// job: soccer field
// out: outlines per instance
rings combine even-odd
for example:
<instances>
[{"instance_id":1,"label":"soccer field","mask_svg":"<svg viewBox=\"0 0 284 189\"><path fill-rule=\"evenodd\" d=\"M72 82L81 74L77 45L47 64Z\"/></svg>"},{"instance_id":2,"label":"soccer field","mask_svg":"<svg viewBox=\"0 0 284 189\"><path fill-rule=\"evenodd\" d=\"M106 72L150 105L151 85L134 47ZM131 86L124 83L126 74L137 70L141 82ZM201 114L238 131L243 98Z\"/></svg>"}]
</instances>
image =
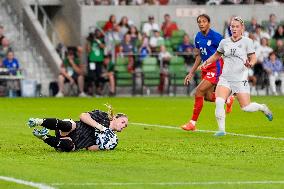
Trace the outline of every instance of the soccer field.
<instances>
[{"instance_id":1,"label":"soccer field","mask_svg":"<svg viewBox=\"0 0 284 189\"><path fill-rule=\"evenodd\" d=\"M117 188L121 189L130 188L206 188L212 189L229 188L248 188L252 189L267 188L272 189L284 187L284 97L253 97L253 101L267 104L272 110L274 114L274 120L270 123L262 113L245 113L240 110L238 103L234 104L233 112L227 116L226 121L229 134L221 138L216 138L213 131L217 130L217 125L214 114L215 104L206 102L197 126L200 131L194 132L185 132L178 127L190 118L193 105L193 98L183 97L160 97L146 98L138 97L136 98L48 98L26 99L18 98L14 99L0 98L1 129L0 136L0 188L63 188ZM118 134L119 138L118 147L113 151L103 151L97 152L81 151L69 153L57 152L32 135L32 131L25 124L29 117L50 117L78 119L80 113L92 110L96 108L106 110L104 103L111 103L117 112L125 112L129 117L130 124L127 129Z\"/></svg>"}]
</instances>

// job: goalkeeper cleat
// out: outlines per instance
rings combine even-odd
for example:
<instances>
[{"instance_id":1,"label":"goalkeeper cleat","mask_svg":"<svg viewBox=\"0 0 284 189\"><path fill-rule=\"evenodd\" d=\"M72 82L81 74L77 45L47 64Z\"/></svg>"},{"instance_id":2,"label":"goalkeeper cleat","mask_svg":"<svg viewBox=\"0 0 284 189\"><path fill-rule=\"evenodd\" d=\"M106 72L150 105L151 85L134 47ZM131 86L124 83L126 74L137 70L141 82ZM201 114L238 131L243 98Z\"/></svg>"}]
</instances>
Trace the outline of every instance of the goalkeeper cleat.
<instances>
[{"instance_id":1,"label":"goalkeeper cleat","mask_svg":"<svg viewBox=\"0 0 284 189\"><path fill-rule=\"evenodd\" d=\"M232 112L232 108L234 101L234 96L230 96L227 100L226 105L226 113L228 114Z\"/></svg>"},{"instance_id":2,"label":"goalkeeper cleat","mask_svg":"<svg viewBox=\"0 0 284 189\"><path fill-rule=\"evenodd\" d=\"M267 106L268 105L262 104L264 107L264 111L263 112L269 121L272 121L273 119L273 115L271 111Z\"/></svg>"},{"instance_id":3,"label":"goalkeeper cleat","mask_svg":"<svg viewBox=\"0 0 284 189\"><path fill-rule=\"evenodd\" d=\"M36 126L40 126L42 124L43 120L44 119L34 118L29 118L28 123L27 121L27 125L31 128Z\"/></svg>"},{"instance_id":4,"label":"goalkeeper cleat","mask_svg":"<svg viewBox=\"0 0 284 189\"><path fill-rule=\"evenodd\" d=\"M195 131L196 130L196 126L190 122L180 127L183 128L181 129L188 131Z\"/></svg>"},{"instance_id":5,"label":"goalkeeper cleat","mask_svg":"<svg viewBox=\"0 0 284 189\"><path fill-rule=\"evenodd\" d=\"M33 133L33 135L42 140L43 140L48 136L46 136L49 132L50 131L46 128L41 129L43 130L34 129L32 133Z\"/></svg>"},{"instance_id":6,"label":"goalkeeper cleat","mask_svg":"<svg viewBox=\"0 0 284 189\"><path fill-rule=\"evenodd\" d=\"M213 135L217 137L224 136L226 135L226 132L224 131L218 131Z\"/></svg>"}]
</instances>

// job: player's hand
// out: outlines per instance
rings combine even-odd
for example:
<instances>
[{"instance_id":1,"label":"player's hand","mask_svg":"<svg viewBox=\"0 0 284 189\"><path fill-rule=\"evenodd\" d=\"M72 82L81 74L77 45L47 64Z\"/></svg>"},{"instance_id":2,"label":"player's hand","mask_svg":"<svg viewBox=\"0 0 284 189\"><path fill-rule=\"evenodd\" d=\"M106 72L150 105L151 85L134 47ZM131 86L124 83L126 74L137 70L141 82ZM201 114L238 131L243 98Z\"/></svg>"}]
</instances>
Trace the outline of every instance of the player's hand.
<instances>
[{"instance_id":1,"label":"player's hand","mask_svg":"<svg viewBox=\"0 0 284 189\"><path fill-rule=\"evenodd\" d=\"M96 123L95 127L101 131L104 131L105 130L104 126L100 125L102 124Z\"/></svg>"},{"instance_id":2,"label":"player's hand","mask_svg":"<svg viewBox=\"0 0 284 189\"><path fill-rule=\"evenodd\" d=\"M197 70L201 70L204 69L203 66L203 64L202 64L198 66Z\"/></svg>"},{"instance_id":3,"label":"player's hand","mask_svg":"<svg viewBox=\"0 0 284 189\"><path fill-rule=\"evenodd\" d=\"M193 75L194 74L191 73L187 74L187 75L184 80L184 85L189 85L190 82L193 76Z\"/></svg>"},{"instance_id":4,"label":"player's hand","mask_svg":"<svg viewBox=\"0 0 284 189\"><path fill-rule=\"evenodd\" d=\"M247 68L251 68L252 66L252 65L249 60L246 60L246 63L244 64Z\"/></svg>"},{"instance_id":5,"label":"player's hand","mask_svg":"<svg viewBox=\"0 0 284 189\"><path fill-rule=\"evenodd\" d=\"M207 60L196 69L201 70L205 70L209 65L207 61Z\"/></svg>"}]
</instances>

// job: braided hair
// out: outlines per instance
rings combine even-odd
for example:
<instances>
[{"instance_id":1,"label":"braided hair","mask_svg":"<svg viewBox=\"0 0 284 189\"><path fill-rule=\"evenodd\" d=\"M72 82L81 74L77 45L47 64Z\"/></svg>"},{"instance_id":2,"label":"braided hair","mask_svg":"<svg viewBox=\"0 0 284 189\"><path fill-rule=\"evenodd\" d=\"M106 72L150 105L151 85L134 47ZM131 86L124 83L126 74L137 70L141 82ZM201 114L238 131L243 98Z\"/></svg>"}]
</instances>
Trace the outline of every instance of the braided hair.
<instances>
[{"instance_id":1,"label":"braided hair","mask_svg":"<svg viewBox=\"0 0 284 189\"><path fill-rule=\"evenodd\" d=\"M127 115L123 113L119 113L115 114L113 107L109 104L105 104L105 105L108 109L107 114L108 112L108 117L110 120L111 121L114 119L112 118L127 117Z\"/></svg>"}]
</instances>

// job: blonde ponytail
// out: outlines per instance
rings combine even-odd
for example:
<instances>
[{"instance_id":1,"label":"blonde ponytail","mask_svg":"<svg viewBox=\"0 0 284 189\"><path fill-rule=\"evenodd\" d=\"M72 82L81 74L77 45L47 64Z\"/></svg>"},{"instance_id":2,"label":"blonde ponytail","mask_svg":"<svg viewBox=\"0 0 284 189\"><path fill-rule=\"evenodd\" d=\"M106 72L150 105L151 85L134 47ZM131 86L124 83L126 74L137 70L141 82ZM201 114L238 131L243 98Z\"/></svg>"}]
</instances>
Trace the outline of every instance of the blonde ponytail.
<instances>
[{"instance_id":1,"label":"blonde ponytail","mask_svg":"<svg viewBox=\"0 0 284 189\"><path fill-rule=\"evenodd\" d=\"M114 110L112 106L113 105L107 104L103 104L107 107L108 111L107 109L108 117L111 121L112 119L113 121L113 119L115 116Z\"/></svg>"}]
</instances>

